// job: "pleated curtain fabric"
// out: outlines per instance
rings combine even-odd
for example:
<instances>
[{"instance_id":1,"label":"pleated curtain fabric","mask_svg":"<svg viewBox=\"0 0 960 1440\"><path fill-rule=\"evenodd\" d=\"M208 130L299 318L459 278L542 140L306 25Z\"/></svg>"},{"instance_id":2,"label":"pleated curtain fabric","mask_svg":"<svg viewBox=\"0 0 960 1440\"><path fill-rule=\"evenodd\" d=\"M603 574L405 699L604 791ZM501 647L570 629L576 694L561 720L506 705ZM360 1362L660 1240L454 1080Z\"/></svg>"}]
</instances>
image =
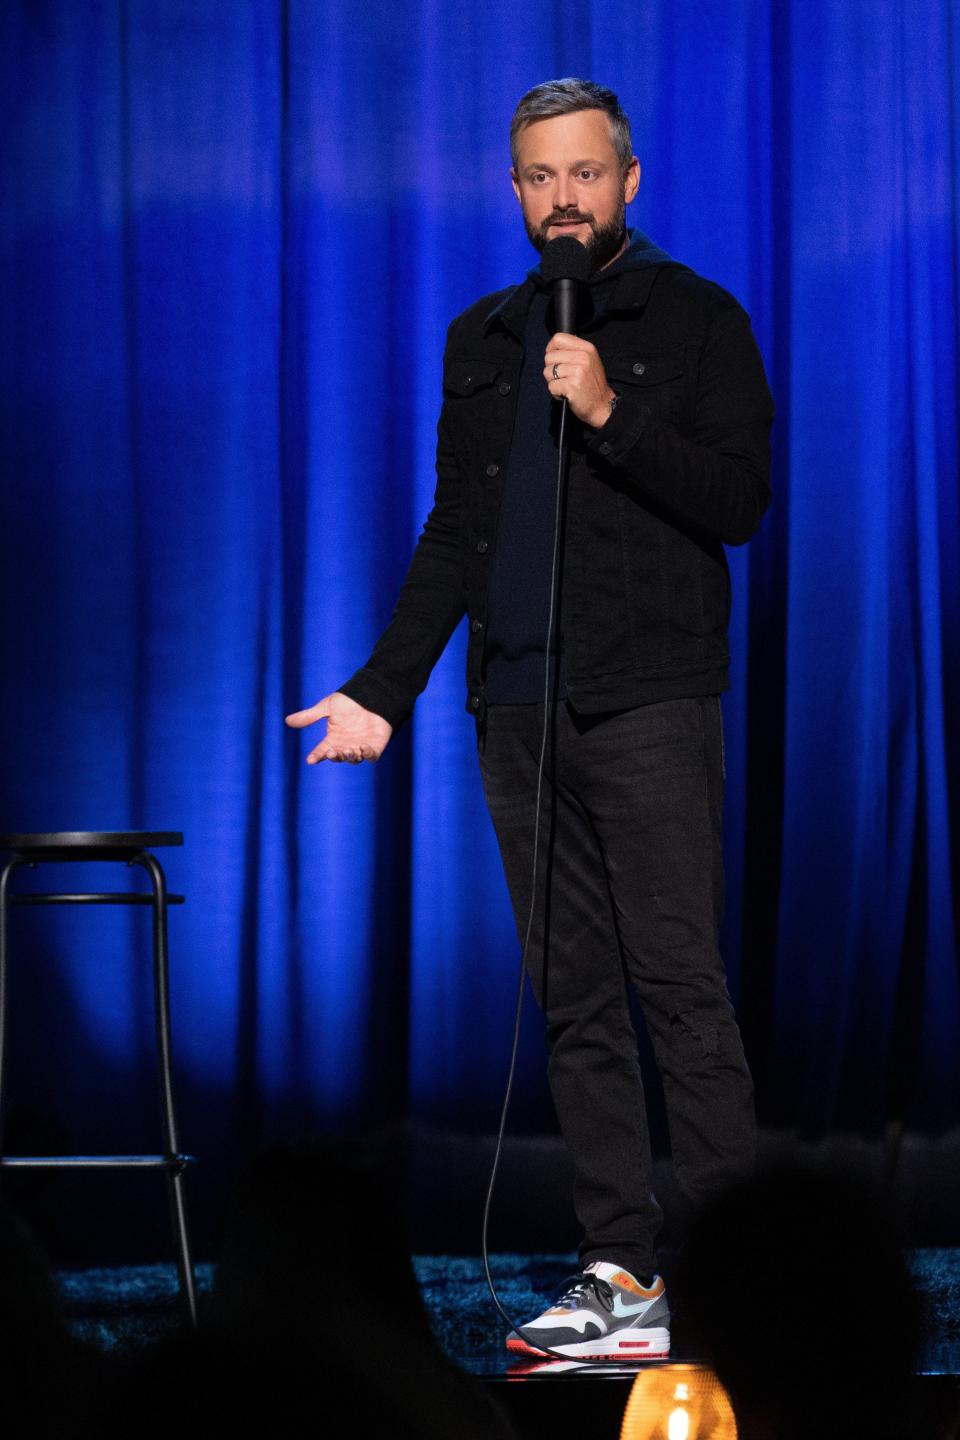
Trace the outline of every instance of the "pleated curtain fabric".
<instances>
[{"instance_id":1,"label":"pleated curtain fabric","mask_svg":"<svg viewBox=\"0 0 960 1440\"><path fill-rule=\"evenodd\" d=\"M476 296L520 278L533 260L509 182L508 124L517 98L545 77L583 73L616 89L632 119L644 177L630 220L677 257L734 292L751 314L776 400L774 506L750 548L732 552L734 687L724 701L728 757L726 958L756 1076L761 1120L813 1135L837 1128L877 1134L890 1119L933 1132L959 1123L957 966L960 574L957 407L960 10L955 0L769 0L492 4L200 3L20 3L0 15L0 81L4 118L0 344L3 829L178 828L187 839L168 869L189 902L173 919L175 1029L191 1146L213 1157L296 1126L344 1128L405 1117L481 1131L493 1127L508 1056L519 952L464 707L462 630L380 766L305 768L306 743L281 718L335 688L362 662L387 618L431 495L444 328ZM17 932L37 963L17 981L28 1016L52 1008L68 1109L103 1084L123 1126L149 1055L137 916L49 914ZM517 1124L550 1129L540 1021L528 1016L521 1056ZM41 1045L14 1040L18 1085L42 1106Z\"/></svg>"}]
</instances>

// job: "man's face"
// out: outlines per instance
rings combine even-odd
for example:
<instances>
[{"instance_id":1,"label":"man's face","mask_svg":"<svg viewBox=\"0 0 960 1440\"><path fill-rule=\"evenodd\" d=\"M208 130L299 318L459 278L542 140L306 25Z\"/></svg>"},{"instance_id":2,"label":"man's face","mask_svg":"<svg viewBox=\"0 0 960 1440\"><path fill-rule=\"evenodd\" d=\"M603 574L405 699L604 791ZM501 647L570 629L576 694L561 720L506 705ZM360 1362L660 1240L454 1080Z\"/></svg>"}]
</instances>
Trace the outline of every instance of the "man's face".
<instances>
[{"instance_id":1,"label":"man's face","mask_svg":"<svg viewBox=\"0 0 960 1440\"><path fill-rule=\"evenodd\" d=\"M609 120L604 112L592 108L533 122L522 129L518 137L518 164L511 172L514 190L520 203L529 240L538 251L560 235L571 235L587 247L594 271L603 268L625 248L625 208L638 192L640 165L635 156L623 174L611 138Z\"/></svg>"}]
</instances>

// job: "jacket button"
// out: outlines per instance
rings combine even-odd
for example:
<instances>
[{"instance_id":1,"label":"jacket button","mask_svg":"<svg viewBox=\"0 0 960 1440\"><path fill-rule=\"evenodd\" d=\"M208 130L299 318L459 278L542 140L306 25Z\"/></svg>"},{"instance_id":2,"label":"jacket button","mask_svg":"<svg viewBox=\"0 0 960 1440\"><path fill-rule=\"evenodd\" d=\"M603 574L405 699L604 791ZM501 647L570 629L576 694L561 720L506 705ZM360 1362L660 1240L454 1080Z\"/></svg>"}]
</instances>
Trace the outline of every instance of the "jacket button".
<instances>
[{"instance_id":1,"label":"jacket button","mask_svg":"<svg viewBox=\"0 0 960 1440\"><path fill-rule=\"evenodd\" d=\"M490 463L486 468L486 475L491 478L495 477L499 472L500 466L495 463Z\"/></svg>"},{"instance_id":2,"label":"jacket button","mask_svg":"<svg viewBox=\"0 0 960 1440\"><path fill-rule=\"evenodd\" d=\"M479 696L475 695L470 695L469 700L469 708L474 711L479 710L481 702Z\"/></svg>"},{"instance_id":3,"label":"jacket button","mask_svg":"<svg viewBox=\"0 0 960 1440\"><path fill-rule=\"evenodd\" d=\"M472 375L467 375L464 379L464 384L467 386L471 385L473 379Z\"/></svg>"},{"instance_id":4,"label":"jacket button","mask_svg":"<svg viewBox=\"0 0 960 1440\"><path fill-rule=\"evenodd\" d=\"M600 454L604 455L609 454L612 448L611 444L607 441L603 441L598 448Z\"/></svg>"},{"instance_id":5,"label":"jacket button","mask_svg":"<svg viewBox=\"0 0 960 1440\"><path fill-rule=\"evenodd\" d=\"M488 541L482 539L477 542L476 549L478 553L482 554L486 553L488 546Z\"/></svg>"},{"instance_id":6,"label":"jacket button","mask_svg":"<svg viewBox=\"0 0 960 1440\"><path fill-rule=\"evenodd\" d=\"M477 618L471 619L470 629L475 634L482 630L483 626L483 622Z\"/></svg>"},{"instance_id":7,"label":"jacket button","mask_svg":"<svg viewBox=\"0 0 960 1440\"><path fill-rule=\"evenodd\" d=\"M509 382L502 381L498 386L498 391L501 396L505 396L509 394L511 390L511 386Z\"/></svg>"},{"instance_id":8,"label":"jacket button","mask_svg":"<svg viewBox=\"0 0 960 1440\"><path fill-rule=\"evenodd\" d=\"M633 373L639 376L645 372L645 364L641 362L636 362L632 367Z\"/></svg>"}]
</instances>

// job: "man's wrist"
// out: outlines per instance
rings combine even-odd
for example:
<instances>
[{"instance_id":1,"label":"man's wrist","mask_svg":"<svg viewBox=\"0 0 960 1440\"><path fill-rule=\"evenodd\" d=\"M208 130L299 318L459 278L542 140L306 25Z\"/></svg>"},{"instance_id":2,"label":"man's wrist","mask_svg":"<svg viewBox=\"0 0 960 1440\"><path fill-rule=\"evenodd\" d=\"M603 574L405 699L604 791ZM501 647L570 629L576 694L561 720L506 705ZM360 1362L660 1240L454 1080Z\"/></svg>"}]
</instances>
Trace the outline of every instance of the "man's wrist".
<instances>
[{"instance_id":1,"label":"man's wrist","mask_svg":"<svg viewBox=\"0 0 960 1440\"><path fill-rule=\"evenodd\" d=\"M588 422L593 429L600 429L607 421L620 401L621 397L617 391L608 386L608 395L598 406L596 410L592 413Z\"/></svg>"}]
</instances>

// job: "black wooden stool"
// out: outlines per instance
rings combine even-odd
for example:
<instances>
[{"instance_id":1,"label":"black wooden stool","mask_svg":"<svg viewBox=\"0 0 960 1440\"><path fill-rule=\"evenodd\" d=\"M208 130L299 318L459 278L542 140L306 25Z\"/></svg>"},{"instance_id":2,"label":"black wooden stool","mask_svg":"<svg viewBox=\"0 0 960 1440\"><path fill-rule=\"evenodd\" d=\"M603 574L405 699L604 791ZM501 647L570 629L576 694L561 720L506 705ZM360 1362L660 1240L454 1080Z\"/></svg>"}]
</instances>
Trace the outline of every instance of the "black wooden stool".
<instances>
[{"instance_id":1,"label":"black wooden stool","mask_svg":"<svg viewBox=\"0 0 960 1440\"><path fill-rule=\"evenodd\" d=\"M184 1192L184 1171L193 1158L180 1152L173 1096L168 969L167 905L183 903L183 896L168 894L163 870L149 848L183 844L180 832L70 832L0 835L0 849L14 852L0 871L0 1126L3 1118L6 1021L7 937L8 905L92 904L145 905L153 908L154 1017L160 1070L163 1153L146 1155L68 1156L0 1156L0 1167L36 1169L60 1168L83 1169L162 1169L166 1174L177 1257L181 1297L191 1326L196 1324L196 1297ZM111 861L142 866L151 878L151 892L89 893L10 893L10 879L18 867L35 868L42 862L74 862L79 861Z\"/></svg>"}]
</instances>

